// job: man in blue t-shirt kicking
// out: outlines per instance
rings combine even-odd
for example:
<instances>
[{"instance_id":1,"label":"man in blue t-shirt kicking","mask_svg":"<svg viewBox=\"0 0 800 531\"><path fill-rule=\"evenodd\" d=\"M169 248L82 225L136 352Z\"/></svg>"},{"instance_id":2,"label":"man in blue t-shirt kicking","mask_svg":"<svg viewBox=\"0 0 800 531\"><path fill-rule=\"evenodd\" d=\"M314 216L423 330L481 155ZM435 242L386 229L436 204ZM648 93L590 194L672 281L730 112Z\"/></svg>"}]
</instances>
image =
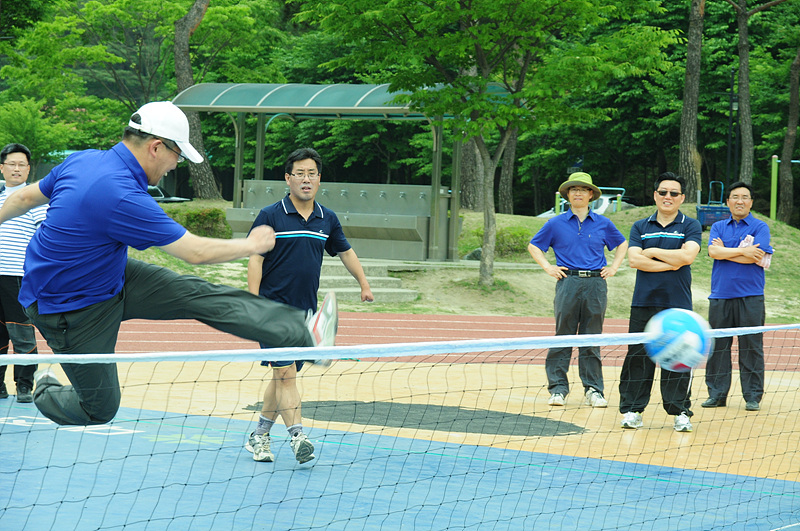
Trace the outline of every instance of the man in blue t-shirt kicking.
<instances>
[{"instance_id":1,"label":"man in blue t-shirt kicking","mask_svg":"<svg viewBox=\"0 0 800 531\"><path fill-rule=\"evenodd\" d=\"M336 326L335 302L311 321L301 310L265 299L235 288L212 284L196 277L179 275L167 269L127 258L128 246L142 250L153 246L193 264L219 263L269 251L275 244L275 232L267 225L252 231L246 239L225 240L196 236L168 217L146 190L185 158L196 164L204 160L189 142L189 123L183 112L171 102L148 102L131 116L120 143L107 151L87 150L71 155L41 180L10 195L0 210L0 224L49 201L47 216L29 243L18 301L56 354L113 354L121 321L131 319L196 319L218 329L248 339L285 347L333 344ZM61 364L72 385L61 385L51 369L41 369L34 376L34 402L43 415L61 425L89 425L110 422L118 410L121 396L116 363Z\"/></svg>"}]
</instances>

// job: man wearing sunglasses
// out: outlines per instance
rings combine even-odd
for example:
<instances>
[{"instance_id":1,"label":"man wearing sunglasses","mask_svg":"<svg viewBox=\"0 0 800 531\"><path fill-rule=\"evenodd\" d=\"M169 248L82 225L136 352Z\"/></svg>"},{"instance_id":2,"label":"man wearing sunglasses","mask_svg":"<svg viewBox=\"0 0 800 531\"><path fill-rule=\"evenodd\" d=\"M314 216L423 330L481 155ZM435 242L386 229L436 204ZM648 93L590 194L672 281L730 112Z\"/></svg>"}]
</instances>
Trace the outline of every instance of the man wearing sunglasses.
<instances>
[{"instance_id":1,"label":"man wearing sunglasses","mask_svg":"<svg viewBox=\"0 0 800 531\"><path fill-rule=\"evenodd\" d=\"M680 210L685 198L683 193L684 179L671 172L666 172L657 177L653 196L657 211L652 215L633 224L629 240L628 259L630 267L637 269L629 322L629 333L643 332L648 321L657 313L668 308L680 308L692 310L691 277L691 265L699 252L702 238L702 228L698 221L683 214ZM629 345L620 376L620 411L623 415L621 426L627 429L637 429L643 425L642 414L649 402L656 368L655 363L648 357L642 344ZM675 416L674 429L680 432L692 432L690 401L691 373L679 373L662 369L660 381L663 406L667 413Z\"/></svg>"},{"instance_id":2,"label":"man wearing sunglasses","mask_svg":"<svg viewBox=\"0 0 800 531\"><path fill-rule=\"evenodd\" d=\"M165 268L127 259L128 246L139 250L155 247L192 264L221 263L269 251L275 244L275 234L271 227L257 227L244 239L226 240L196 236L167 216L147 191L148 184L155 185L165 173L174 169L183 156L196 164L204 160L189 142L189 123L182 111L170 102L147 103L131 116L120 143L106 151L88 150L72 154L40 181L23 188L8 197L0 210L0 224L49 201L47 216L28 244L19 300L55 354L113 354L121 321L132 319L194 319L243 338L279 346L309 346L334 342L337 315L320 310L321 318L307 321L304 311L253 295L243 290L209 283L196 277L179 275ZM108 423L116 414L122 397L115 363L69 364L60 365L73 385L61 385L52 369L41 369L34 374L34 403L44 416L61 425L91 425Z\"/></svg>"}]
</instances>

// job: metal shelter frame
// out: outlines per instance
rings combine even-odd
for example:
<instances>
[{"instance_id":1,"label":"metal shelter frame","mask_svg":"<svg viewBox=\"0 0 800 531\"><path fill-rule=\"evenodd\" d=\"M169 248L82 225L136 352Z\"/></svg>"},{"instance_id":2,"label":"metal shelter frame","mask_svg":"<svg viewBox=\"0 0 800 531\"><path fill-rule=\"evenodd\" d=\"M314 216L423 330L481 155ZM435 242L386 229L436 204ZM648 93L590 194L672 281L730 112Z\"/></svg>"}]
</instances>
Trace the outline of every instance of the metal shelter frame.
<instances>
[{"instance_id":1,"label":"metal shelter frame","mask_svg":"<svg viewBox=\"0 0 800 531\"><path fill-rule=\"evenodd\" d=\"M191 86L176 96L172 102L185 111L226 112L233 121L235 133L234 208L241 208L242 202L245 116L249 113L257 116L257 131L254 180L263 180L264 168L264 145L266 131L272 120L281 117L293 119L360 120L404 120L427 121L431 126L433 137L433 152L431 190L431 212L427 254L429 258L439 256L439 229L441 188L443 128L425 114L410 110L409 105L394 102L398 93L389 93L388 84L331 84L243 84L205 83ZM458 260L457 245L460 198L460 171L461 143L455 142L453 148L453 167L447 232L449 244L445 255L447 260Z\"/></svg>"}]
</instances>

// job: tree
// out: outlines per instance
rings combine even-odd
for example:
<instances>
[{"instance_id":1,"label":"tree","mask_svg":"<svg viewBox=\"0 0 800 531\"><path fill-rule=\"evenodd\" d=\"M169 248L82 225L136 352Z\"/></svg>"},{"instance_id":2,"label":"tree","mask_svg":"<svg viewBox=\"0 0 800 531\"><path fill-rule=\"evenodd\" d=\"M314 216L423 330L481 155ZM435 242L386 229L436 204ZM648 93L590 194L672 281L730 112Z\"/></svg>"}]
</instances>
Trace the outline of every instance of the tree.
<instances>
[{"instance_id":1,"label":"tree","mask_svg":"<svg viewBox=\"0 0 800 531\"><path fill-rule=\"evenodd\" d=\"M196 0L189 10L187 14L175 22L175 40L174 45L175 73L178 92L185 90L194 84L189 42L191 37L202 21L211 0ZM204 199L222 199L221 193L215 182L208 158L205 155L201 164L189 164L189 170L192 180L192 187L197 198ZM190 142L202 155L205 151L201 121L198 112L193 111L186 112L190 127Z\"/></svg>"},{"instance_id":2,"label":"tree","mask_svg":"<svg viewBox=\"0 0 800 531\"><path fill-rule=\"evenodd\" d=\"M41 109L43 102L30 99L25 99L20 101L10 102L0 105L0 146L14 142L23 144L31 149L31 156L32 174L35 175L36 165L40 162L46 160L51 153L60 149L68 136L72 133L72 129L69 125L55 121L47 117Z\"/></svg>"},{"instance_id":3,"label":"tree","mask_svg":"<svg viewBox=\"0 0 800 531\"><path fill-rule=\"evenodd\" d=\"M700 156L697 150L697 119L700 85L703 20L705 7L705 0L692 0L690 10L684 91L680 130L680 148L679 171L686 181L685 195L691 200L699 188L700 168L699 160Z\"/></svg>"},{"instance_id":4,"label":"tree","mask_svg":"<svg viewBox=\"0 0 800 531\"><path fill-rule=\"evenodd\" d=\"M798 47L796 56L792 62L790 70L789 88L790 100L788 110L788 125L784 140L779 170L779 185L780 195L777 215L778 219L787 223L791 220L793 209L794 186L791 167L797 136L798 123L800 119L800 47Z\"/></svg>"},{"instance_id":5,"label":"tree","mask_svg":"<svg viewBox=\"0 0 800 531\"><path fill-rule=\"evenodd\" d=\"M317 22L323 29L338 34L347 42L361 44L349 55L332 64L349 63L390 81L392 89L409 91L411 95L398 97L432 117L451 117L440 121L454 132L474 139L483 165L484 234L479 281L482 285L492 285L496 229L495 220L494 175L512 134L558 119L569 121L605 114L603 109L575 109L564 104L567 95L591 92L611 79L653 71L663 64L660 49L675 36L637 22L636 17L659 9L659 2L626 0L612 5L602 0L546 2L539 0L443 0L433 4L411 0L355 0L345 3L332 3L325 0L304 1L299 20ZM605 34L598 31L591 40L585 38L586 30L606 27L613 20L625 20L629 23ZM497 142L489 144L493 131Z\"/></svg>"},{"instance_id":6,"label":"tree","mask_svg":"<svg viewBox=\"0 0 800 531\"><path fill-rule=\"evenodd\" d=\"M518 141L518 135L516 131L513 131L503 154L500 179L498 189L498 212L504 214L514 214L513 203L513 180L516 156L516 149Z\"/></svg>"},{"instance_id":7,"label":"tree","mask_svg":"<svg viewBox=\"0 0 800 531\"><path fill-rule=\"evenodd\" d=\"M753 181L754 147L752 116L750 94L750 47L748 27L749 19L755 14L782 3L787 0L772 0L748 10L747 0L726 0L735 10L739 38L738 45L739 60L738 91L739 123L741 139L741 155L740 180L749 184Z\"/></svg>"}]
</instances>

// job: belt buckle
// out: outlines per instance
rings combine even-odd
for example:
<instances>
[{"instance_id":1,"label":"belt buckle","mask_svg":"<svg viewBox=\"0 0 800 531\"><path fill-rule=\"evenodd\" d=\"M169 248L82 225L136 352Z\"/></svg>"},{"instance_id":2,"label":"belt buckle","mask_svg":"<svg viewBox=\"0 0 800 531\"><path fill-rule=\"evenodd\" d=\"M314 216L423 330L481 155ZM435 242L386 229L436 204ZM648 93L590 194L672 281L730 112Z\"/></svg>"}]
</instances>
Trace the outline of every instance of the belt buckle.
<instances>
[{"instance_id":1,"label":"belt buckle","mask_svg":"<svg viewBox=\"0 0 800 531\"><path fill-rule=\"evenodd\" d=\"M587 278L591 276L591 271L585 270L579 270L578 272L578 276L583 278Z\"/></svg>"}]
</instances>

